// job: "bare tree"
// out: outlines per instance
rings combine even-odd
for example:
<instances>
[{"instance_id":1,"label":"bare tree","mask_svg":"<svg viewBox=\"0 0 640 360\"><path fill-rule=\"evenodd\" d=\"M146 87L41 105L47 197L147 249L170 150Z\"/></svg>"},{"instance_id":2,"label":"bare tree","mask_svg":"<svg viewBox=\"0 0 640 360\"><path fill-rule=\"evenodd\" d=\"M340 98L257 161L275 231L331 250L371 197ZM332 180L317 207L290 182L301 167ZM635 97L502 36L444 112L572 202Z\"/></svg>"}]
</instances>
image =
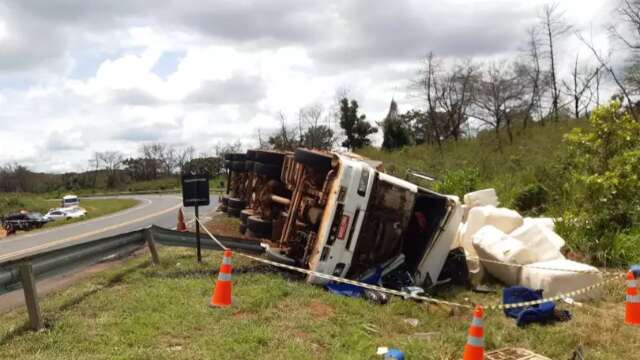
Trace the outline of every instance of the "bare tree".
<instances>
[{"instance_id":1,"label":"bare tree","mask_svg":"<svg viewBox=\"0 0 640 360\"><path fill-rule=\"evenodd\" d=\"M576 55L574 64L570 74L570 81L563 81L563 86L567 95L571 97L573 104L574 118L579 119L581 114L587 111L594 97L594 92L592 88L594 81L599 72L599 67L592 69L579 66L579 55Z\"/></svg>"},{"instance_id":2,"label":"bare tree","mask_svg":"<svg viewBox=\"0 0 640 360\"><path fill-rule=\"evenodd\" d=\"M494 129L500 146L500 129L506 126L510 142L513 141L512 127L513 119L516 114L521 113L524 90L524 86L522 82L515 72L514 66L505 62L492 62L484 70L480 79L476 98L475 99L475 107L476 111L473 115L482 122Z\"/></svg>"},{"instance_id":3,"label":"bare tree","mask_svg":"<svg viewBox=\"0 0 640 360\"><path fill-rule=\"evenodd\" d=\"M527 128L529 121L534 119L534 113L538 115L543 126L544 124L544 116L541 116L542 104L542 97L547 87L549 81L547 72L543 71L541 61L541 48L542 44L540 28L534 26L527 29L527 44L525 50L525 60L521 63L517 65L516 71L525 83L529 97L526 106L523 121L523 128Z\"/></svg>"},{"instance_id":4,"label":"bare tree","mask_svg":"<svg viewBox=\"0 0 640 360\"><path fill-rule=\"evenodd\" d=\"M438 124L435 120L437 111L436 101L437 77L440 71L440 64L433 52L429 52L423 61L419 71L419 75L417 80L412 82L411 87L417 90L420 98L426 109L426 116L422 116L422 114L416 113L420 116L414 116L420 123L415 126L423 132L422 137L426 142L433 137L441 149L442 143L442 137L440 133Z\"/></svg>"},{"instance_id":5,"label":"bare tree","mask_svg":"<svg viewBox=\"0 0 640 360\"><path fill-rule=\"evenodd\" d=\"M591 42L587 40L579 33L575 34L592 53L597 61L600 65L601 69L605 70L617 86L623 99L627 101L629 111L632 117L637 121L639 120L635 107L628 90L620 76L610 64L611 51L607 56L600 53Z\"/></svg>"},{"instance_id":6,"label":"bare tree","mask_svg":"<svg viewBox=\"0 0 640 360\"><path fill-rule=\"evenodd\" d=\"M551 79L552 112L554 120L558 122L559 116L559 112L560 90L557 77L556 50L557 42L560 38L566 35L571 30L571 26L566 23L564 19L564 13L560 11L558 3L555 3L544 6L540 19L540 24L545 34L545 44L547 48L547 53L549 60L549 71Z\"/></svg>"},{"instance_id":7,"label":"bare tree","mask_svg":"<svg viewBox=\"0 0 640 360\"><path fill-rule=\"evenodd\" d=\"M101 163L102 163L107 174L107 186L110 188L117 187L120 183L121 180L118 172L122 163L124 159L123 154L117 151L106 151L97 153Z\"/></svg>"}]
</instances>

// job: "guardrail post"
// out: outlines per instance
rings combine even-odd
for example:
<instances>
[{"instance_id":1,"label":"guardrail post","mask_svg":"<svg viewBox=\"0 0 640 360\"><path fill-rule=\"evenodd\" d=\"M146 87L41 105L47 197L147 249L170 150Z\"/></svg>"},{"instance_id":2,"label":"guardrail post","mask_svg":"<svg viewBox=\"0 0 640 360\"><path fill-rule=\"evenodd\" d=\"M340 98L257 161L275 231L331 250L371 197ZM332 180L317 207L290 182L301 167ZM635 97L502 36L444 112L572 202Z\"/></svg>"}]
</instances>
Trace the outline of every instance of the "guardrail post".
<instances>
[{"instance_id":1,"label":"guardrail post","mask_svg":"<svg viewBox=\"0 0 640 360\"><path fill-rule=\"evenodd\" d=\"M29 316L31 330L38 331L44 328L44 324L39 307L35 280L31 263L24 263L19 265L19 270L27 308Z\"/></svg>"},{"instance_id":2,"label":"guardrail post","mask_svg":"<svg viewBox=\"0 0 640 360\"><path fill-rule=\"evenodd\" d=\"M145 241L146 241L152 257L152 262L155 264L159 264L160 262L159 256L157 250L153 236L152 228L150 227L144 230L144 232Z\"/></svg>"}]
</instances>

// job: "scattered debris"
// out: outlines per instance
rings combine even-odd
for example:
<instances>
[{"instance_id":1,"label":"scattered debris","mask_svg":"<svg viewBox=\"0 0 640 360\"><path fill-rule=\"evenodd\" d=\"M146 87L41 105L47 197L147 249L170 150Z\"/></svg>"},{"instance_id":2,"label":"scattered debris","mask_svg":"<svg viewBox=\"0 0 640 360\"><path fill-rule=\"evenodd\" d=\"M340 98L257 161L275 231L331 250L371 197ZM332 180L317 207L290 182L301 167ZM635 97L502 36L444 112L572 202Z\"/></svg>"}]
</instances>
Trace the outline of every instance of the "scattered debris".
<instances>
[{"instance_id":1,"label":"scattered debris","mask_svg":"<svg viewBox=\"0 0 640 360\"><path fill-rule=\"evenodd\" d=\"M414 318L406 318L408 319L404 319L403 322L410 325L414 327L417 327L419 323L419 320Z\"/></svg>"},{"instance_id":2,"label":"scattered debris","mask_svg":"<svg viewBox=\"0 0 640 360\"><path fill-rule=\"evenodd\" d=\"M529 350L521 348L504 348L485 353L485 359L488 360L552 360L547 357L537 354Z\"/></svg>"},{"instance_id":3,"label":"scattered debris","mask_svg":"<svg viewBox=\"0 0 640 360\"><path fill-rule=\"evenodd\" d=\"M386 359L393 360L403 360L405 359L404 354L403 352L397 349L390 348L386 347L378 347L376 354L379 356L383 356L383 359L388 360Z\"/></svg>"},{"instance_id":4,"label":"scattered debris","mask_svg":"<svg viewBox=\"0 0 640 360\"><path fill-rule=\"evenodd\" d=\"M532 323L548 323L555 320L564 321L568 321L571 317L570 313L565 310L557 310L554 302L546 302L541 304L524 306L515 308L504 309L505 315L516 319L517 326L522 327ZM503 289L503 304L515 304L523 302L533 301L543 299L543 290L533 290L525 287L516 286Z\"/></svg>"}]
</instances>

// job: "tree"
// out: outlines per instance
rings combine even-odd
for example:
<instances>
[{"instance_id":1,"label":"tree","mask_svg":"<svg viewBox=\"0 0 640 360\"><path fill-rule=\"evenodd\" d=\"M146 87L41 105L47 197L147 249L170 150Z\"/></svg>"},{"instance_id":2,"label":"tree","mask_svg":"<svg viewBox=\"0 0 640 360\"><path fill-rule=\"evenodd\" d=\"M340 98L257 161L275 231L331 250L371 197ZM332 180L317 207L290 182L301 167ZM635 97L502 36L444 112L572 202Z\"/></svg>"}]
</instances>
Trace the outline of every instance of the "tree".
<instances>
[{"instance_id":1,"label":"tree","mask_svg":"<svg viewBox=\"0 0 640 360\"><path fill-rule=\"evenodd\" d=\"M398 112L397 103L392 99L389 111L387 115L381 124L383 131L383 139L382 148L388 150L400 148L409 145L413 143L413 139L409 124L405 119L400 116Z\"/></svg>"},{"instance_id":2,"label":"tree","mask_svg":"<svg viewBox=\"0 0 640 360\"><path fill-rule=\"evenodd\" d=\"M527 31L528 38L525 53L525 60L517 65L516 70L517 74L524 82L528 98L524 114L523 123L523 128L527 129L528 122L534 118L534 114L537 114L544 126L544 116L541 115L542 105L542 98L549 80L546 72L542 71L541 58L541 46L540 29L534 26L529 28Z\"/></svg>"},{"instance_id":3,"label":"tree","mask_svg":"<svg viewBox=\"0 0 640 360\"><path fill-rule=\"evenodd\" d=\"M121 182L121 179L119 175L119 169L123 162L124 158L121 152L115 151L106 151L97 153L100 160L103 165L105 170L107 174L107 188L114 188L119 186Z\"/></svg>"},{"instance_id":4,"label":"tree","mask_svg":"<svg viewBox=\"0 0 640 360\"><path fill-rule=\"evenodd\" d=\"M510 142L513 142L512 125L513 119L515 114L521 113L524 88L523 83L514 71L513 66L505 63L494 63L490 64L484 71L480 81L475 103L476 109L475 117L495 130L499 145L500 142L499 130L503 127L507 128Z\"/></svg>"},{"instance_id":5,"label":"tree","mask_svg":"<svg viewBox=\"0 0 640 360\"><path fill-rule=\"evenodd\" d=\"M300 141L301 146L312 148L327 150L333 148L335 140L334 133L330 126L330 116L324 116L324 110L321 104L314 104L302 108L299 113L299 128L301 136Z\"/></svg>"},{"instance_id":6,"label":"tree","mask_svg":"<svg viewBox=\"0 0 640 360\"><path fill-rule=\"evenodd\" d=\"M576 55L575 62L570 74L570 82L563 81L563 86L567 95L571 97L573 104L573 108L574 116L576 119L580 118L581 114L586 111L593 100L594 94L592 87L594 81L599 72L599 66L594 69L589 69L584 67L580 68L579 65L579 55Z\"/></svg>"},{"instance_id":7,"label":"tree","mask_svg":"<svg viewBox=\"0 0 640 360\"><path fill-rule=\"evenodd\" d=\"M559 113L560 91L557 76L556 51L557 41L571 30L571 26L567 24L564 19L564 13L560 11L558 3L555 3L544 6L543 11L540 17L540 25L544 31L547 50L547 54L549 59L549 71L551 83L552 108L553 118L555 121L559 121Z\"/></svg>"},{"instance_id":8,"label":"tree","mask_svg":"<svg viewBox=\"0 0 640 360\"><path fill-rule=\"evenodd\" d=\"M370 124L366 121L366 114L358 115L358 104L356 100L349 101L346 97L341 100L340 115L340 127L345 131L346 140L341 144L351 150L360 148L370 144L370 140L368 136L377 132L378 129Z\"/></svg>"}]
</instances>

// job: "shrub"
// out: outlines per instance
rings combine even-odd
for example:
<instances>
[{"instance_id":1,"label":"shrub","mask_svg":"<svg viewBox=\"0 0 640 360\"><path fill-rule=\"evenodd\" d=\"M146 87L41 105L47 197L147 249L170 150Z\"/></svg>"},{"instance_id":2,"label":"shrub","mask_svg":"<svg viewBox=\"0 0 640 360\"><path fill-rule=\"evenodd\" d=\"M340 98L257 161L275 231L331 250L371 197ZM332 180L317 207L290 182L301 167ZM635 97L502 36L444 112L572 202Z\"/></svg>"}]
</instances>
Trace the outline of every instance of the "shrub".
<instances>
[{"instance_id":1,"label":"shrub","mask_svg":"<svg viewBox=\"0 0 640 360\"><path fill-rule=\"evenodd\" d=\"M573 198L564 215L565 225L561 228L563 233L591 258L600 263L621 262L620 255L627 261L631 261L626 245L617 242L625 242L627 238L619 234L627 234L640 217L640 149L640 124L622 111L618 102L594 110L590 120L590 129L574 129L564 138L569 147L564 163L568 176L567 186Z\"/></svg>"},{"instance_id":2,"label":"shrub","mask_svg":"<svg viewBox=\"0 0 640 360\"><path fill-rule=\"evenodd\" d=\"M446 194L453 194L462 197L467 193L480 189L480 178L479 171L475 168L468 168L464 167L464 168L447 172L443 178L435 183L435 187L436 191Z\"/></svg>"},{"instance_id":3,"label":"shrub","mask_svg":"<svg viewBox=\"0 0 640 360\"><path fill-rule=\"evenodd\" d=\"M532 215L539 215L545 211L549 200L549 191L542 185L538 183L527 186L515 195L512 206L520 212Z\"/></svg>"}]
</instances>

